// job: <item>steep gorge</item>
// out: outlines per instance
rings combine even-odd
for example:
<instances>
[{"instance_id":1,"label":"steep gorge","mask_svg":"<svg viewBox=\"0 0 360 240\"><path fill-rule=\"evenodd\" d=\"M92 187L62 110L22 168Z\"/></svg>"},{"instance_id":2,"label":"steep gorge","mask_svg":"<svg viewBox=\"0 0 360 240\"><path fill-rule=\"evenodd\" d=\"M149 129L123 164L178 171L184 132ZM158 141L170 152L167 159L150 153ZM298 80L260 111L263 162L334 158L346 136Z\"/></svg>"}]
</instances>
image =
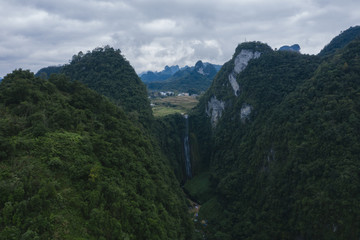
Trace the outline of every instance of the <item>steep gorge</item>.
<instances>
[{"instance_id":1,"label":"steep gorge","mask_svg":"<svg viewBox=\"0 0 360 240\"><path fill-rule=\"evenodd\" d=\"M325 47L320 56L310 56L294 52L274 51L267 45L260 42L245 42L236 48L233 58L225 63L195 109L184 116L177 114L156 119L152 116L145 88L130 65L119 51L108 47L95 49L87 54L79 53L66 65L48 79L35 77L33 73L19 69L6 76L0 84L0 239L203 239L195 234L181 186L202 204L197 218L210 226L201 230L210 239L358 239L360 235L360 161L360 94L360 40L353 36L359 31L357 26L346 31Z\"/></svg>"}]
</instances>

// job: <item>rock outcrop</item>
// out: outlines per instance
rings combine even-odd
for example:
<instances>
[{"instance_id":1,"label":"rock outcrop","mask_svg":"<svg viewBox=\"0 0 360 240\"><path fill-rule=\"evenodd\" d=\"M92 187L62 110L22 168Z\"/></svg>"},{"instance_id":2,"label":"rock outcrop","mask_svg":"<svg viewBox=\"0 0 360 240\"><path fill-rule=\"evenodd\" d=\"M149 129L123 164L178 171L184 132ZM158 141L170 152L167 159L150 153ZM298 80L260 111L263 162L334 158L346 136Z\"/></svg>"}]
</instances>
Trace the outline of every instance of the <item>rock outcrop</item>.
<instances>
[{"instance_id":1,"label":"rock outcrop","mask_svg":"<svg viewBox=\"0 0 360 240\"><path fill-rule=\"evenodd\" d=\"M260 52L244 49L236 56L236 57L234 61L234 67L233 71L229 74L228 78L231 85L234 91L235 96L238 96L240 90L240 86L236 80L237 75L246 68L247 65L250 60L253 59L259 58L261 54Z\"/></svg>"},{"instance_id":2,"label":"rock outcrop","mask_svg":"<svg viewBox=\"0 0 360 240\"><path fill-rule=\"evenodd\" d=\"M207 107L206 108L206 112L209 118L210 116L211 118L211 124L214 128L215 127L219 119L222 115L223 111L225 108L225 102L220 100L216 99L216 96L213 96L208 103Z\"/></svg>"},{"instance_id":3,"label":"rock outcrop","mask_svg":"<svg viewBox=\"0 0 360 240\"><path fill-rule=\"evenodd\" d=\"M252 110L252 106L246 103L245 102L242 106L241 110L240 111L240 118L243 123L244 123L246 119L248 119L250 115Z\"/></svg>"}]
</instances>

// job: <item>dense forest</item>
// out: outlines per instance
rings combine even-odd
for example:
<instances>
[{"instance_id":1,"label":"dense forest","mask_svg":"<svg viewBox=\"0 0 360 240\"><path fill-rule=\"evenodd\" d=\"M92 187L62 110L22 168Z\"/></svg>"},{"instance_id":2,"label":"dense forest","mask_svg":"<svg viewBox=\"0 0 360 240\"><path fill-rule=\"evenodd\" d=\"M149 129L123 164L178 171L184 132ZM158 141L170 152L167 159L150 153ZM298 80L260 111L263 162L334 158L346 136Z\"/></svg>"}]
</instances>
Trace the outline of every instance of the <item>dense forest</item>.
<instances>
[{"instance_id":1,"label":"dense forest","mask_svg":"<svg viewBox=\"0 0 360 240\"><path fill-rule=\"evenodd\" d=\"M196 177L187 184L187 188L192 189L191 183L208 182L208 191L197 189L207 195L196 194L202 201L201 217L208 220L212 227L207 229L208 239L357 239L360 235L360 199L359 192L360 186L359 163L360 97L360 41L348 38L351 29L336 38L347 41L343 48L339 47L335 53L325 57L304 55L293 52L272 51L260 42L239 44L232 60L225 64L191 116L193 133L197 138L202 158L194 160L204 162L207 167ZM250 60L246 68L236 77L241 92L236 96L228 80L234 66L236 57L244 51L262 53L259 58ZM215 125L210 119L214 116L209 113L209 106L214 105L215 100L223 104ZM213 107L212 112L220 109Z\"/></svg>"},{"instance_id":2,"label":"dense forest","mask_svg":"<svg viewBox=\"0 0 360 240\"><path fill-rule=\"evenodd\" d=\"M238 45L233 56L218 72L214 72L210 87L201 97L197 106L189 112L189 130L183 115L176 114L158 118L153 117L145 86L121 52L108 46L75 55L67 65L43 68L36 75L28 70L17 69L5 76L0 83L0 239L199 239L220 240L243 239L358 239L360 235L360 81L360 50L359 27L351 27L336 37L317 55L307 55L292 51L275 51L266 44L259 42L246 42ZM203 75L205 64L199 63L192 72L173 74L189 83L188 90ZM186 175L184 152L184 135L190 140L191 177ZM196 219L189 212L189 203L185 195L202 205Z\"/></svg>"},{"instance_id":3,"label":"dense forest","mask_svg":"<svg viewBox=\"0 0 360 240\"><path fill-rule=\"evenodd\" d=\"M192 227L188 214L185 199L168 161L161 152L155 139L151 137L150 130L145 129L128 116L131 112L127 112L107 99L77 81L72 82L66 75L53 75L47 80L35 77L33 73L19 69L6 76L0 84L0 207L0 239L191 239Z\"/></svg>"}]
</instances>

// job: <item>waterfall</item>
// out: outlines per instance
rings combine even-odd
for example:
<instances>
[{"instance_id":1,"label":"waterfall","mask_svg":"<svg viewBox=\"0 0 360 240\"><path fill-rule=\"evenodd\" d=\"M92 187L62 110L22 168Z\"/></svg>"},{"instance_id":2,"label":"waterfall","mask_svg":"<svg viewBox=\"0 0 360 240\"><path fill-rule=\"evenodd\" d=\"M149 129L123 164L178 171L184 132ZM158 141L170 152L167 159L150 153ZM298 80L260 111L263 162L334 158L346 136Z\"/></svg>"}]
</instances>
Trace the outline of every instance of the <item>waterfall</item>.
<instances>
[{"instance_id":1,"label":"waterfall","mask_svg":"<svg viewBox=\"0 0 360 240\"><path fill-rule=\"evenodd\" d=\"M191 166L190 153L189 136L188 137L189 130L188 115L186 114L184 115L185 121L185 129L184 144L184 148L185 162L186 176L187 178L191 178L192 176Z\"/></svg>"}]
</instances>

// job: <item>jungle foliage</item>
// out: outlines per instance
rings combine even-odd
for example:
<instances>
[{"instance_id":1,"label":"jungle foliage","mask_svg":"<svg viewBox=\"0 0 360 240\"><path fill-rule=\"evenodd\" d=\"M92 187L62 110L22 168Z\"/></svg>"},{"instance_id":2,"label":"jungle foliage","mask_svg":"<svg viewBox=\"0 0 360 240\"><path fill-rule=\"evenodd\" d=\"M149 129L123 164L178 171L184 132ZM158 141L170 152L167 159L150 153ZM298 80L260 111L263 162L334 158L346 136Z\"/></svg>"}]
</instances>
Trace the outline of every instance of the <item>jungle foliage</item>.
<instances>
[{"instance_id":1,"label":"jungle foliage","mask_svg":"<svg viewBox=\"0 0 360 240\"><path fill-rule=\"evenodd\" d=\"M240 44L236 52L242 49L263 49L261 57L250 61L246 69L236 77L241 89L237 98L228 83L228 77L233 67L233 59L225 64L191 116L192 122L191 130L197 137L200 147L211 151L207 154L209 161L210 177L213 188L213 197L203 204L201 215L209 220L208 239L355 239L360 237L360 177L359 173L360 137L360 40L355 40L324 60L319 57L289 52L263 51L267 48L260 43ZM225 109L216 127L211 128L205 110L212 95L225 102ZM251 106L251 113L244 121L240 113L245 103Z\"/></svg>"},{"instance_id":2,"label":"jungle foliage","mask_svg":"<svg viewBox=\"0 0 360 240\"><path fill-rule=\"evenodd\" d=\"M50 74L58 68L49 68L37 78L33 73L19 69L8 75L0 82L0 239L195 239L194 228L189 216L181 186L187 180L184 173L183 139L185 134L189 135L193 178L184 185L185 191L202 203L198 218L208 220L201 230L208 239L359 239L360 235L360 41L358 37L358 27L352 27L338 36L317 56L284 51L273 51L268 45L258 42L245 42L238 46L232 59L224 65L216 75L209 88L189 115L190 133L185 133L184 116L176 114L154 119L151 110L145 87L121 52L110 47L98 48L90 52L75 54L70 63L61 67L62 74ZM245 69L235 77L240 89L237 97L229 81L235 65L235 59L243 49L261 53L260 57L249 61ZM225 104L216 126L212 125L207 112L209 100L214 96ZM242 112L245 105L250 108L249 114L244 118Z\"/></svg>"},{"instance_id":3,"label":"jungle foliage","mask_svg":"<svg viewBox=\"0 0 360 240\"><path fill-rule=\"evenodd\" d=\"M64 65L62 71L65 75L69 76L72 81L79 81L100 94L107 97L116 104L120 106L132 117L134 121L140 121L143 125L150 126L152 121L152 114L149 101L147 97L147 91L145 86L138 76L133 68L130 64L121 54L120 50L106 46L102 48L99 47L90 52L84 53L80 52L72 57L72 59L69 64Z\"/></svg>"},{"instance_id":4,"label":"jungle foliage","mask_svg":"<svg viewBox=\"0 0 360 240\"><path fill-rule=\"evenodd\" d=\"M344 47L356 38L360 38L360 26L355 26L341 32L339 35L332 39L330 43L325 46L320 52L318 55L322 57L330 56L336 52L338 50Z\"/></svg>"},{"instance_id":5,"label":"jungle foliage","mask_svg":"<svg viewBox=\"0 0 360 240\"><path fill-rule=\"evenodd\" d=\"M19 69L6 76L0 84L0 239L187 239L191 238L192 226L187 213L186 203L178 182L154 139L128 117L124 111L106 98L89 89L77 81L73 82L63 75L53 75L47 80L35 77L33 73Z\"/></svg>"}]
</instances>

